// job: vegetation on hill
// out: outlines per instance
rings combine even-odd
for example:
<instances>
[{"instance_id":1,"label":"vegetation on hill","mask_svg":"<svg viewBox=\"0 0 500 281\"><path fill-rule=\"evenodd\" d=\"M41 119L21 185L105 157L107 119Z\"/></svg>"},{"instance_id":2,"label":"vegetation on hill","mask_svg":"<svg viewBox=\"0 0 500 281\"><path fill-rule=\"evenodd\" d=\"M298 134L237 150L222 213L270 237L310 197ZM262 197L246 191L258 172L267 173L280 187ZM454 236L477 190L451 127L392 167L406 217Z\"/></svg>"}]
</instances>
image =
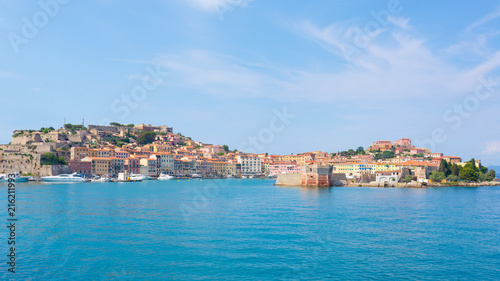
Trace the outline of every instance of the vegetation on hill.
<instances>
[{"instance_id":1,"label":"vegetation on hill","mask_svg":"<svg viewBox=\"0 0 500 281\"><path fill-rule=\"evenodd\" d=\"M383 160L393 158L395 157L395 153L392 151L388 150L381 153L380 152L375 154L374 159L376 161L381 159Z\"/></svg>"},{"instance_id":2,"label":"vegetation on hill","mask_svg":"<svg viewBox=\"0 0 500 281\"><path fill-rule=\"evenodd\" d=\"M87 128L82 125L73 125L69 123L65 124L64 123L64 128L70 130L86 130Z\"/></svg>"},{"instance_id":3,"label":"vegetation on hill","mask_svg":"<svg viewBox=\"0 0 500 281\"><path fill-rule=\"evenodd\" d=\"M364 155L365 153L365 151L363 147L361 146L356 149L350 149L346 151L342 151L337 153L332 153L332 157L338 155L342 156L347 157L358 155Z\"/></svg>"},{"instance_id":4,"label":"vegetation on hill","mask_svg":"<svg viewBox=\"0 0 500 281\"><path fill-rule=\"evenodd\" d=\"M143 132L136 140L137 144L142 145L148 144L152 143L155 139L156 137L156 133L154 132Z\"/></svg>"},{"instance_id":5,"label":"vegetation on hill","mask_svg":"<svg viewBox=\"0 0 500 281\"><path fill-rule=\"evenodd\" d=\"M62 157L58 157L52 153L48 152L46 153L44 153L41 158L41 165L67 165L67 163Z\"/></svg>"}]
</instances>

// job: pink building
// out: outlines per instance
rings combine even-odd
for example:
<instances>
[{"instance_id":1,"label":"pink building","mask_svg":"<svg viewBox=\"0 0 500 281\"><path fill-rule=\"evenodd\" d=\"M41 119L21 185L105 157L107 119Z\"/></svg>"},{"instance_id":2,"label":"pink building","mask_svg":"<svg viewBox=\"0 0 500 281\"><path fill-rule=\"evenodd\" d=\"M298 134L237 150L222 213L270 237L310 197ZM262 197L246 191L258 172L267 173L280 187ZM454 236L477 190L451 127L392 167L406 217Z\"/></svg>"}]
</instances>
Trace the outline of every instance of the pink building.
<instances>
[{"instance_id":1,"label":"pink building","mask_svg":"<svg viewBox=\"0 0 500 281\"><path fill-rule=\"evenodd\" d=\"M138 158L132 158L130 157L125 159L125 170L130 173L139 174L140 172L140 159Z\"/></svg>"},{"instance_id":2,"label":"pink building","mask_svg":"<svg viewBox=\"0 0 500 281\"><path fill-rule=\"evenodd\" d=\"M179 136L175 134L171 134L167 135L167 141L174 143L172 144L177 144L181 141L180 136Z\"/></svg>"},{"instance_id":3,"label":"pink building","mask_svg":"<svg viewBox=\"0 0 500 281\"><path fill-rule=\"evenodd\" d=\"M68 162L68 163L70 167L70 171L71 173L75 173L87 175L91 175L91 162L71 161Z\"/></svg>"},{"instance_id":4,"label":"pink building","mask_svg":"<svg viewBox=\"0 0 500 281\"><path fill-rule=\"evenodd\" d=\"M301 167L297 164L294 162L275 162L269 165L269 174L271 175L275 175L285 173L291 173L295 174L297 173L301 173Z\"/></svg>"},{"instance_id":5,"label":"pink building","mask_svg":"<svg viewBox=\"0 0 500 281\"><path fill-rule=\"evenodd\" d=\"M407 138L402 138L402 139L395 141L394 144L396 146L411 147L411 140Z\"/></svg>"},{"instance_id":6,"label":"pink building","mask_svg":"<svg viewBox=\"0 0 500 281\"><path fill-rule=\"evenodd\" d=\"M425 153L429 152L429 149L425 148L413 148L410 150L410 154L416 154Z\"/></svg>"}]
</instances>

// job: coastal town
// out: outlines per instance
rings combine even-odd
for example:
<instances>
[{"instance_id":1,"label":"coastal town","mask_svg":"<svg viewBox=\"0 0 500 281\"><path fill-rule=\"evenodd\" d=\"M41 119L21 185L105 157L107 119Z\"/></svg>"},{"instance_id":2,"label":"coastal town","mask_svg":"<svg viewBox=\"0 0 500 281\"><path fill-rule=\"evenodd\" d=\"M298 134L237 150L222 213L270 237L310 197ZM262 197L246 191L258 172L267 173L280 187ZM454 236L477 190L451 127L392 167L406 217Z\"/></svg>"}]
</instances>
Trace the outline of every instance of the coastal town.
<instances>
[{"instance_id":1,"label":"coastal town","mask_svg":"<svg viewBox=\"0 0 500 281\"><path fill-rule=\"evenodd\" d=\"M95 125L78 125L66 124L57 130L51 127L34 130L14 130L11 142L0 146L0 174L16 173L36 179L46 176L56 176L62 174L77 174L85 178L101 177L116 178L119 174L140 175L154 179L162 175L180 178L202 177L207 178L278 178L276 185L329 186L335 185L390 184L418 184L456 182L491 182L497 180L495 172L484 167L479 159L465 160L457 156L444 155L425 148L415 147L407 137L395 141L383 140L374 141L368 148L359 147L334 153L316 151L285 155L255 154L230 149L227 145L209 144L194 140L179 133L174 133L173 127L111 123L107 126Z\"/></svg>"}]
</instances>

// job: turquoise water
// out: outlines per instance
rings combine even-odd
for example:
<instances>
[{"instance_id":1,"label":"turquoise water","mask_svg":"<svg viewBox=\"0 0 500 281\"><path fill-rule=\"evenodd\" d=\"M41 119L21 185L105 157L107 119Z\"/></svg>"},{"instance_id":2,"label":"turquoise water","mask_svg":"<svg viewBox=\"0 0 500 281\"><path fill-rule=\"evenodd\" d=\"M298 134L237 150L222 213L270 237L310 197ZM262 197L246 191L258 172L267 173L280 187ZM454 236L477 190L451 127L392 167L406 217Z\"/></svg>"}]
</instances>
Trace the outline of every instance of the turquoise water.
<instances>
[{"instance_id":1,"label":"turquoise water","mask_svg":"<svg viewBox=\"0 0 500 281\"><path fill-rule=\"evenodd\" d=\"M304 279L439 280L500 280L500 187L407 189L346 187L323 189L283 188L273 186L271 180L176 180L133 183L34 184L17 184L17 274L8 273L5 261L0 261L0 278L16 280L181 280L298 280ZM5 237L2 246L5 254L7 245ZM5 228L0 238L9 234ZM4 206L6 210L7 197L5 192Z\"/></svg>"}]
</instances>

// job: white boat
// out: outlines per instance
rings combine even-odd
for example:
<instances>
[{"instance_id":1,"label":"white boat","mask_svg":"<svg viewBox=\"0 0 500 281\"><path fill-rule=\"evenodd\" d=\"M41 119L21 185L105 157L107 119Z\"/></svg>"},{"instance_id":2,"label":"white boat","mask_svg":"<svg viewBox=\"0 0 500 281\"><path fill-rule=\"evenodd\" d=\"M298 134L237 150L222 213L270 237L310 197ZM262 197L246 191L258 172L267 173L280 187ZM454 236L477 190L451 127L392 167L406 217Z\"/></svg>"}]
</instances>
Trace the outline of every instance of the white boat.
<instances>
[{"instance_id":1,"label":"white boat","mask_svg":"<svg viewBox=\"0 0 500 281\"><path fill-rule=\"evenodd\" d=\"M247 176L241 176L241 179L247 179Z\"/></svg>"},{"instance_id":2,"label":"white boat","mask_svg":"<svg viewBox=\"0 0 500 281\"><path fill-rule=\"evenodd\" d=\"M202 176L198 174L192 174L191 177L194 178L201 178Z\"/></svg>"},{"instance_id":3,"label":"white boat","mask_svg":"<svg viewBox=\"0 0 500 281\"><path fill-rule=\"evenodd\" d=\"M158 180L170 180L174 179L174 177L170 175L166 174L163 174L162 172L158 178Z\"/></svg>"},{"instance_id":4,"label":"white boat","mask_svg":"<svg viewBox=\"0 0 500 281\"><path fill-rule=\"evenodd\" d=\"M84 182L88 180L80 176L76 173L72 173L74 174L62 174L55 176L50 176L42 177L42 180L48 182Z\"/></svg>"},{"instance_id":5,"label":"white boat","mask_svg":"<svg viewBox=\"0 0 500 281\"><path fill-rule=\"evenodd\" d=\"M233 178L233 176L231 175L226 175L226 178Z\"/></svg>"},{"instance_id":6,"label":"white boat","mask_svg":"<svg viewBox=\"0 0 500 281\"><path fill-rule=\"evenodd\" d=\"M29 178L30 177L24 177L20 175L20 174L16 172L17 173L11 173L14 174L14 177L9 177L11 178L16 182L27 182ZM8 182L9 178L8 174L0 174L0 182Z\"/></svg>"},{"instance_id":7,"label":"white boat","mask_svg":"<svg viewBox=\"0 0 500 281\"><path fill-rule=\"evenodd\" d=\"M137 178L139 177L132 178L130 177L132 176L127 173L119 173L118 176L117 181L120 182L134 182L143 181L140 179Z\"/></svg>"},{"instance_id":8,"label":"white boat","mask_svg":"<svg viewBox=\"0 0 500 281\"><path fill-rule=\"evenodd\" d=\"M102 176L99 180L101 182L110 182L111 180L111 178Z\"/></svg>"},{"instance_id":9,"label":"white boat","mask_svg":"<svg viewBox=\"0 0 500 281\"><path fill-rule=\"evenodd\" d=\"M150 180L153 179L149 176L144 175L140 174L132 174L134 173L130 174L130 180L135 181Z\"/></svg>"}]
</instances>

